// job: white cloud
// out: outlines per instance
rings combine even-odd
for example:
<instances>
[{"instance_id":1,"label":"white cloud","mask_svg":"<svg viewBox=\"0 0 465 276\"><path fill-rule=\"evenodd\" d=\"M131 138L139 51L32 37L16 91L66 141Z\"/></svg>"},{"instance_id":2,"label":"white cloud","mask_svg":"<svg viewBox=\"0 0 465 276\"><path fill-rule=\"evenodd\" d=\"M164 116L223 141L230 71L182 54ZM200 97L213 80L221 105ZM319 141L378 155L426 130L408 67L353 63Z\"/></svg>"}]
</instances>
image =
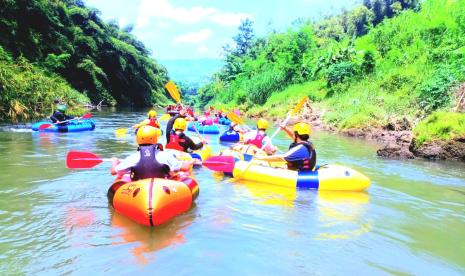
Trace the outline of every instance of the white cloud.
<instances>
[{"instance_id":1,"label":"white cloud","mask_svg":"<svg viewBox=\"0 0 465 276\"><path fill-rule=\"evenodd\" d=\"M125 17L121 17L119 18L118 19L118 25L121 27L125 27L128 23L129 22L127 18Z\"/></svg>"},{"instance_id":2,"label":"white cloud","mask_svg":"<svg viewBox=\"0 0 465 276\"><path fill-rule=\"evenodd\" d=\"M197 53L202 54L207 54L209 51L208 47L204 45L199 46L196 50L197 50Z\"/></svg>"},{"instance_id":3,"label":"white cloud","mask_svg":"<svg viewBox=\"0 0 465 276\"><path fill-rule=\"evenodd\" d=\"M212 30L208 29L203 29L197 32L193 32L178 36L173 39L174 44L175 43L198 43L204 41L209 38L213 34Z\"/></svg>"},{"instance_id":4,"label":"white cloud","mask_svg":"<svg viewBox=\"0 0 465 276\"><path fill-rule=\"evenodd\" d=\"M191 8L175 7L167 0L142 0L139 9L138 19L136 25L137 28L141 28L147 26L152 18L167 19L184 23L196 23L204 21L209 21L226 26L238 26L241 20L251 16L249 14L243 13L223 12L214 8L197 6Z\"/></svg>"}]
</instances>

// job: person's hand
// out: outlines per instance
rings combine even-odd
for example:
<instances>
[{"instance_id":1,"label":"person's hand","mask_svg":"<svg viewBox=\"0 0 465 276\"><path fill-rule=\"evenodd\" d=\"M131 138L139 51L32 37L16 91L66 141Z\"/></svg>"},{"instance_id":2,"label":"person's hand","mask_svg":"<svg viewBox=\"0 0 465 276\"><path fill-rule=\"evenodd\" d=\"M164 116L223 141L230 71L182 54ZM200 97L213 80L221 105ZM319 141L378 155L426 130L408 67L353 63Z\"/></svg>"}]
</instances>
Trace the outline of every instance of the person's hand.
<instances>
[{"instance_id":1,"label":"person's hand","mask_svg":"<svg viewBox=\"0 0 465 276\"><path fill-rule=\"evenodd\" d=\"M285 129L286 128L286 124L283 122L279 124L279 126L281 129Z\"/></svg>"},{"instance_id":2,"label":"person's hand","mask_svg":"<svg viewBox=\"0 0 465 276\"><path fill-rule=\"evenodd\" d=\"M202 140L202 142L204 145L207 144L207 139L206 141L203 137Z\"/></svg>"}]
</instances>

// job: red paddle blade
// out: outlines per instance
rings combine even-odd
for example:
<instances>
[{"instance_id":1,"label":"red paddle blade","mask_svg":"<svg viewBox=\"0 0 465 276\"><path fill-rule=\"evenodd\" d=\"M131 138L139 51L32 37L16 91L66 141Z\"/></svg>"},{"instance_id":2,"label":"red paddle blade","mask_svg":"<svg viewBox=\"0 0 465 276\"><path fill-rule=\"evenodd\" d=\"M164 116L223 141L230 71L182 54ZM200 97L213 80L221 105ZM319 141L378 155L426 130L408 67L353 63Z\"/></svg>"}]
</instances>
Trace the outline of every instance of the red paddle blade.
<instances>
[{"instance_id":1,"label":"red paddle blade","mask_svg":"<svg viewBox=\"0 0 465 276\"><path fill-rule=\"evenodd\" d=\"M94 167L102 162L103 160L95 154L88 152L71 151L67 153L66 164L67 168L76 169L81 169L90 168Z\"/></svg>"},{"instance_id":2,"label":"red paddle blade","mask_svg":"<svg viewBox=\"0 0 465 276\"><path fill-rule=\"evenodd\" d=\"M215 171L223 172L227 172L229 173L233 172L235 161L234 157L230 156L213 156L202 162L203 165L209 169Z\"/></svg>"},{"instance_id":3,"label":"red paddle blade","mask_svg":"<svg viewBox=\"0 0 465 276\"><path fill-rule=\"evenodd\" d=\"M38 130L43 130L52 126L51 124L43 124L39 126Z\"/></svg>"},{"instance_id":4,"label":"red paddle blade","mask_svg":"<svg viewBox=\"0 0 465 276\"><path fill-rule=\"evenodd\" d=\"M92 118L92 114L90 113L88 113L84 115L80 118L84 119L87 119Z\"/></svg>"}]
</instances>

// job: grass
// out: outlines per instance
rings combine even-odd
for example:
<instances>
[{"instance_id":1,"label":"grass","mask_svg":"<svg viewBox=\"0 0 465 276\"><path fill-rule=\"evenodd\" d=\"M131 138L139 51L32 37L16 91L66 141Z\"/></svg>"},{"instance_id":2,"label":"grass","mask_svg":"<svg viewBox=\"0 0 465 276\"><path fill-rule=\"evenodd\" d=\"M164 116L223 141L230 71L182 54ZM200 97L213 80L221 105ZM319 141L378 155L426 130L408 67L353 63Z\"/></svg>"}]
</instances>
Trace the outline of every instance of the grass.
<instances>
[{"instance_id":1,"label":"grass","mask_svg":"<svg viewBox=\"0 0 465 276\"><path fill-rule=\"evenodd\" d=\"M460 113L446 112L440 111L442 112L435 112L426 118L417 125L414 130L414 134L416 138L416 147L421 146L423 143L431 141L440 140L444 141L452 139L456 137L460 137L465 136L465 113Z\"/></svg>"}]
</instances>

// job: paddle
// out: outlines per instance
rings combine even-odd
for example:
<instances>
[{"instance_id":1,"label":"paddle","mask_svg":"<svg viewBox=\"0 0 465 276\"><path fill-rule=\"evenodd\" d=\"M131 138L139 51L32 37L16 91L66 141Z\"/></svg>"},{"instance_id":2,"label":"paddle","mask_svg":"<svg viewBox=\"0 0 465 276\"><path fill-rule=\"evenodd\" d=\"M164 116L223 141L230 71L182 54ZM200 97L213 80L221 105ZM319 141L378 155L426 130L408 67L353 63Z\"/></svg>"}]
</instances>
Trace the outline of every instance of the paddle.
<instances>
[{"instance_id":1,"label":"paddle","mask_svg":"<svg viewBox=\"0 0 465 276\"><path fill-rule=\"evenodd\" d=\"M104 161L112 161L112 158L102 158L95 154L90 152L76 151L69 151L66 158L66 164L67 168L74 169L85 169L92 168L98 165ZM229 156L213 156L202 162L202 166L203 165L212 170L217 171L232 172L233 167L235 162L233 157Z\"/></svg>"},{"instance_id":2,"label":"paddle","mask_svg":"<svg viewBox=\"0 0 465 276\"><path fill-rule=\"evenodd\" d=\"M165 86L172 98L184 108L181 102L181 97L180 93L177 88L173 81L169 81ZM201 135L197 129L195 122L193 127L198 136L204 140L202 135Z\"/></svg>"},{"instance_id":3,"label":"paddle","mask_svg":"<svg viewBox=\"0 0 465 276\"><path fill-rule=\"evenodd\" d=\"M252 158L247 166L244 170L238 177L238 179L241 179L245 174L252 164L256 155L262 152L263 150L273 138L277 135L281 128L279 127L278 127L267 142L263 144L261 148L252 156ZM305 95L297 104L288 114L287 118L282 122L285 126L290 119L290 118L299 112L304 105L305 103L308 99Z\"/></svg>"},{"instance_id":4,"label":"paddle","mask_svg":"<svg viewBox=\"0 0 465 276\"><path fill-rule=\"evenodd\" d=\"M159 119L161 121L167 121L171 118L170 114L166 113L167 114L163 114Z\"/></svg>"},{"instance_id":5,"label":"paddle","mask_svg":"<svg viewBox=\"0 0 465 276\"><path fill-rule=\"evenodd\" d=\"M210 170L221 172L226 172L230 173L234 170L235 161L234 157L230 156L212 156L201 163Z\"/></svg>"},{"instance_id":6,"label":"paddle","mask_svg":"<svg viewBox=\"0 0 465 276\"><path fill-rule=\"evenodd\" d=\"M71 121L75 120L84 119L88 119L92 117L92 115L91 113L87 113L81 117L71 119L55 123L49 123L41 124L38 129L39 130L43 130L57 124Z\"/></svg>"},{"instance_id":7,"label":"paddle","mask_svg":"<svg viewBox=\"0 0 465 276\"><path fill-rule=\"evenodd\" d=\"M243 119L236 114L235 112L231 111L226 115L228 119L232 122L238 124L236 125L241 125L245 126L246 130L246 131L250 131L251 129L246 125L244 123Z\"/></svg>"}]
</instances>

